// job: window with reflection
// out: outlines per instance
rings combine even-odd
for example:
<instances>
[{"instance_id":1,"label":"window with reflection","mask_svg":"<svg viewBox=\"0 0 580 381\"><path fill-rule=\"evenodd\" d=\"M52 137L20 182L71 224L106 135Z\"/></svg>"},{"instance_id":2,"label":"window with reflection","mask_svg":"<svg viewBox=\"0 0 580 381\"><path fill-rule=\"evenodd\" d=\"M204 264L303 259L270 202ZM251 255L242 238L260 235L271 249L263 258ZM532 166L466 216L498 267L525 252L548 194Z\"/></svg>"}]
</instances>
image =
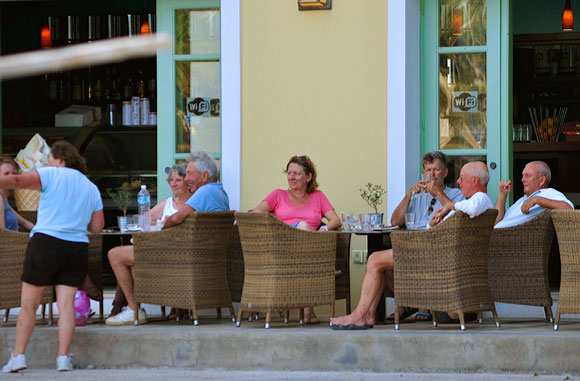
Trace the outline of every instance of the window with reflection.
<instances>
[{"instance_id":1,"label":"window with reflection","mask_svg":"<svg viewBox=\"0 0 580 381\"><path fill-rule=\"evenodd\" d=\"M221 157L221 93L220 72L221 68L220 59L220 13L218 9L189 9L175 11L176 26L175 35L175 50L177 55L175 59L176 91L176 153L185 153L202 150L207 152L217 159Z\"/></svg>"},{"instance_id":2,"label":"window with reflection","mask_svg":"<svg viewBox=\"0 0 580 381\"><path fill-rule=\"evenodd\" d=\"M439 54L439 143L440 149L486 149L487 137L487 123L486 112L487 108L486 59L486 53L464 53L460 54Z\"/></svg>"},{"instance_id":3,"label":"window with reflection","mask_svg":"<svg viewBox=\"0 0 580 381\"><path fill-rule=\"evenodd\" d=\"M439 3L439 39L441 47L464 46L479 46L486 45L487 5L486 0L441 0Z\"/></svg>"}]
</instances>

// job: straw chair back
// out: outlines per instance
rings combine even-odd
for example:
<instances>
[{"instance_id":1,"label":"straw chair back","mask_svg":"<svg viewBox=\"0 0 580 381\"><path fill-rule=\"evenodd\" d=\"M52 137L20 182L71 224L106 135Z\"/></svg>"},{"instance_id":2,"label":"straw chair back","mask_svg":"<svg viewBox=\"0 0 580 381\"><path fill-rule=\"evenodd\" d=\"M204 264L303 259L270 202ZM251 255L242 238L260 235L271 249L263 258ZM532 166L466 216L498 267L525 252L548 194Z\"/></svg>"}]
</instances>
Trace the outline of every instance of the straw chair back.
<instances>
[{"instance_id":1,"label":"straw chair back","mask_svg":"<svg viewBox=\"0 0 580 381\"><path fill-rule=\"evenodd\" d=\"M236 219L239 230L244 260L245 275L240 307L240 312L267 312L266 323L268 327L270 312L279 312L297 308L327 304L331 304L331 315L334 311L335 287L335 265L337 232L314 232L295 229L284 223L270 213L236 213Z\"/></svg>"},{"instance_id":2,"label":"straw chair back","mask_svg":"<svg viewBox=\"0 0 580 381\"><path fill-rule=\"evenodd\" d=\"M233 311L226 270L226 256L234 218L233 211L225 212L194 212L182 223L174 227L157 232L139 233L133 234L135 264L134 268L135 302L153 304L191 310L195 321L197 320L197 309L204 309L226 307Z\"/></svg>"},{"instance_id":3,"label":"straw chair back","mask_svg":"<svg viewBox=\"0 0 580 381\"><path fill-rule=\"evenodd\" d=\"M558 330L559 323L561 314L580 314L580 210L553 210L551 214L555 228L559 244L561 264L561 281L554 330Z\"/></svg>"},{"instance_id":4,"label":"straw chair back","mask_svg":"<svg viewBox=\"0 0 580 381\"><path fill-rule=\"evenodd\" d=\"M417 231L396 231L391 234L394 259L394 282L395 310L400 306L429 309L436 311L459 311L463 312L487 310L495 311L489 285L487 264L488 246L493 225L498 210L492 209L473 219L459 211L432 229Z\"/></svg>"},{"instance_id":5,"label":"straw chair back","mask_svg":"<svg viewBox=\"0 0 580 381\"><path fill-rule=\"evenodd\" d=\"M547 319L552 319L551 307L552 303L548 280L548 260L554 233L554 227L550 216L551 210L546 210L531 220L517 226L493 229L489 245L489 252L488 267L491 291L495 302L518 304L544 307Z\"/></svg>"}]
</instances>

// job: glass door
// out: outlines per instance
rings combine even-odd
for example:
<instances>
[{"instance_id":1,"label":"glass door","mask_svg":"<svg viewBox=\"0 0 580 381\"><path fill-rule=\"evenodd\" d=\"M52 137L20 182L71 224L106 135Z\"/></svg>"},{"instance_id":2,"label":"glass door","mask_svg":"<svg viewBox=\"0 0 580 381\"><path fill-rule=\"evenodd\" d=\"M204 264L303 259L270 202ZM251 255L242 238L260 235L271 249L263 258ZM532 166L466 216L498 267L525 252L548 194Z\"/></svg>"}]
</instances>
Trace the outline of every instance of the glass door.
<instances>
[{"instance_id":1,"label":"glass door","mask_svg":"<svg viewBox=\"0 0 580 381\"><path fill-rule=\"evenodd\" d=\"M210 154L219 162L221 158L221 47L220 24L220 0L170 0L157 2L158 30L170 33L173 39L171 51L158 54L159 101L158 122L158 184L164 198L170 196L169 188L165 183L164 168L178 161L183 161L191 152L204 151Z\"/></svg>"},{"instance_id":2,"label":"glass door","mask_svg":"<svg viewBox=\"0 0 580 381\"><path fill-rule=\"evenodd\" d=\"M509 157L506 164L502 162L501 147L501 87L500 32L501 0L431 0L423 2L422 29L422 122L424 129L422 136L422 153L434 150L444 151L450 158L448 184L455 183L462 165L467 161L480 160L486 162L490 173L488 192L493 201L496 197L499 180L509 174Z\"/></svg>"}]
</instances>

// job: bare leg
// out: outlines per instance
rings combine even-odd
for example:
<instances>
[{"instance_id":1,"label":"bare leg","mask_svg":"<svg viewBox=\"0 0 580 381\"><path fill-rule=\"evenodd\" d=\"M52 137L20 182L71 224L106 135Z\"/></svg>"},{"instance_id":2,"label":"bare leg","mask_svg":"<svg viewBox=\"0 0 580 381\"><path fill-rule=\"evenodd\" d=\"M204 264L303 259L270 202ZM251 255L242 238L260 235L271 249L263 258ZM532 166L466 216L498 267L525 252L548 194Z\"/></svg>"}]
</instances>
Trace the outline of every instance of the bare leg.
<instances>
[{"instance_id":1,"label":"bare leg","mask_svg":"<svg viewBox=\"0 0 580 381\"><path fill-rule=\"evenodd\" d=\"M21 308L18 316L16 330L15 346L13 356L25 353L28 342L34 328L36 319L36 311L40 303L42 293L45 287L35 286L25 282L22 282L21 297Z\"/></svg>"},{"instance_id":2,"label":"bare leg","mask_svg":"<svg viewBox=\"0 0 580 381\"><path fill-rule=\"evenodd\" d=\"M59 324L58 331L59 341L58 356L68 356L75 328L76 322L74 303L74 299L77 288L63 285L56 285L57 302L59 313Z\"/></svg>"},{"instance_id":3,"label":"bare leg","mask_svg":"<svg viewBox=\"0 0 580 381\"><path fill-rule=\"evenodd\" d=\"M115 247L109 251L108 256L110 264L113 270L118 283L123 291L129 307L133 310L135 309L134 298L133 278L132 273L132 267L134 264L134 257L133 246L128 245L126 246L121 246Z\"/></svg>"},{"instance_id":4,"label":"bare leg","mask_svg":"<svg viewBox=\"0 0 580 381\"><path fill-rule=\"evenodd\" d=\"M353 312L349 315L331 319L332 323L338 325L345 325L349 324L362 325L375 325L375 313L378 302L381 296L386 282L385 277L385 270L391 270L393 267L393 260L392 249L374 252L369 258L362 286L361 295L359 303Z\"/></svg>"}]
</instances>

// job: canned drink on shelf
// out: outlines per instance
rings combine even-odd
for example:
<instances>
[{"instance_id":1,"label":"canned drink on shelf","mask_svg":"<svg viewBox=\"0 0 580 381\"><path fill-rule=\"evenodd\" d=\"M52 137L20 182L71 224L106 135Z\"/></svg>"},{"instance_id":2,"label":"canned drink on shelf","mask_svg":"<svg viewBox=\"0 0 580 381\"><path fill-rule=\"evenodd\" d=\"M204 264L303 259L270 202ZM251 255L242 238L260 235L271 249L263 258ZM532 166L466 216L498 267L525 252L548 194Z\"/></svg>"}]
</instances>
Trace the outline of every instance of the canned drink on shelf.
<instances>
[{"instance_id":1,"label":"canned drink on shelf","mask_svg":"<svg viewBox=\"0 0 580 381\"><path fill-rule=\"evenodd\" d=\"M125 101L123 102L122 113L122 124L126 126L131 125L132 105L131 101Z\"/></svg>"},{"instance_id":2,"label":"canned drink on shelf","mask_svg":"<svg viewBox=\"0 0 580 381\"><path fill-rule=\"evenodd\" d=\"M140 101L139 103L140 98L137 96L133 96L131 100L131 125L139 125L140 123Z\"/></svg>"},{"instance_id":3,"label":"canned drink on shelf","mask_svg":"<svg viewBox=\"0 0 580 381\"><path fill-rule=\"evenodd\" d=\"M148 125L157 125L157 112L149 112L149 116Z\"/></svg>"},{"instance_id":4,"label":"canned drink on shelf","mask_svg":"<svg viewBox=\"0 0 580 381\"><path fill-rule=\"evenodd\" d=\"M140 116L140 125L147 125L149 124L149 120L150 104L149 98L140 98L139 102Z\"/></svg>"}]
</instances>

